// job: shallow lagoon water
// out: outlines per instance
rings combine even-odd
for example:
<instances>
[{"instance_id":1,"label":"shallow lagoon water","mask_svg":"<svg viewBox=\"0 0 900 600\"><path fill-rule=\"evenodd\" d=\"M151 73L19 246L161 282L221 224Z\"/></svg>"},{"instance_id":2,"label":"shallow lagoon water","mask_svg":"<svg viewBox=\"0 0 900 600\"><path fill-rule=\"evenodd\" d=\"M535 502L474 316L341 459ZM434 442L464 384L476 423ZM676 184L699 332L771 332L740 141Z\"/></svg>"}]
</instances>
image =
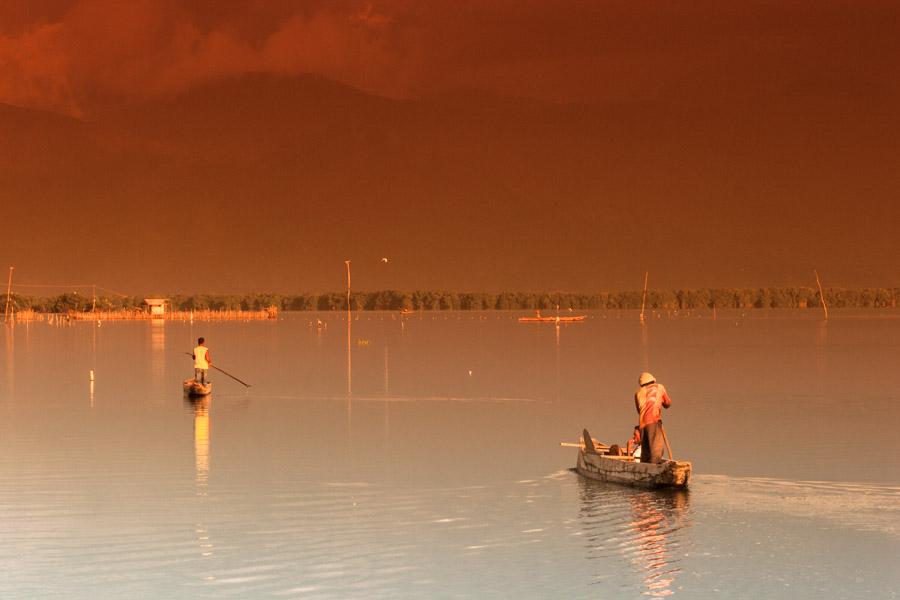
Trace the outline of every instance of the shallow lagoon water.
<instances>
[{"instance_id":1,"label":"shallow lagoon water","mask_svg":"<svg viewBox=\"0 0 900 600\"><path fill-rule=\"evenodd\" d=\"M892 598L900 587L900 451L877 443L892 438L898 394L883 378L900 362L900 315L892 312L843 312L824 323L814 311L654 314L643 327L633 312L603 311L576 325L518 324L514 313L353 313L348 332L346 313L290 313L273 322L108 322L63 326L37 322L5 328L0 357L0 597L325 598L484 597ZM663 415L675 457L693 460L695 476L689 493L651 492L586 481L571 472L576 450L558 447L559 440L576 440L583 426L603 440L625 442L634 421L632 395L637 374L647 368L668 386L675 404ZM216 372L209 401L185 401L180 381L192 373L188 352L199 334L208 338L215 364L254 384L248 389Z\"/></svg>"}]
</instances>

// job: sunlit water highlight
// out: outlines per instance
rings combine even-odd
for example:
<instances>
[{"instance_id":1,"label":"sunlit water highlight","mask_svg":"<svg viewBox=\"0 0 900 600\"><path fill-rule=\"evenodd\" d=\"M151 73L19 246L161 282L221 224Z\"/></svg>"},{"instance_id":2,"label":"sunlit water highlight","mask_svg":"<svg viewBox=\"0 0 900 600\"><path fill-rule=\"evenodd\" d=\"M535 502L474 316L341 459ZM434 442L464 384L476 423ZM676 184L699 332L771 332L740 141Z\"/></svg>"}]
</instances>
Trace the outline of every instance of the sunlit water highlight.
<instances>
[{"instance_id":1,"label":"sunlit water highlight","mask_svg":"<svg viewBox=\"0 0 900 600\"><path fill-rule=\"evenodd\" d=\"M895 562L900 548L900 483L897 450L867 451L892 430L888 421L873 421L871 415L897 395L879 386L873 374L897 362L900 319L834 318L825 327L813 318L721 316L714 322L707 317L657 318L641 329L634 314L596 313L587 322L560 328L517 324L511 314L427 314L403 320L388 314L354 314L349 337L341 315L317 315L330 325L322 332L303 314L273 323L110 323L64 327L35 324L6 329L0 390L0 598L220 598L567 597L892 598L900 585ZM696 474L689 492L650 492L586 481L571 472L575 450L557 446L587 426L600 438L628 437L633 378L650 367L667 383L676 402L665 417L676 455L694 460ZM182 351L198 334L208 337L216 363L255 384L248 390L217 374L213 398L195 402L182 399L179 382L190 370Z\"/></svg>"}]
</instances>

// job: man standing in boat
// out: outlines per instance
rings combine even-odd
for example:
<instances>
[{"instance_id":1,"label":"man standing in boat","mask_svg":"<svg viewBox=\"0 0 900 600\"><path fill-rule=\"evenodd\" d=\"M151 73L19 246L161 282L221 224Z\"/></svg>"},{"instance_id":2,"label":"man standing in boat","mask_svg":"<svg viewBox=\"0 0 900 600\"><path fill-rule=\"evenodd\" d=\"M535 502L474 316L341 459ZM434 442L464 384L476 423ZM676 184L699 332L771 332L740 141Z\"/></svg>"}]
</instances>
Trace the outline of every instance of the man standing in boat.
<instances>
[{"instance_id":1,"label":"man standing in boat","mask_svg":"<svg viewBox=\"0 0 900 600\"><path fill-rule=\"evenodd\" d=\"M198 345L193 349L194 366L195 374L194 378L196 382L205 385L208 383L207 376L207 372L212 363L209 351L205 344L205 338L201 337L198 340Z\"/></svg>"},{"instance_id":2,"label":"man standing in boat","mask_svg":"<svg viewBox=\"0 0 900 600\"><path fill-rule=\"evenodd\" d=\"M671 401L664 386L656 382L655 377L647 371L639 376L639 388L635 395L635 406L640 416L639 423L641 434L641 462L659 463L663 461L664 435L662 431L661 407L670 408Z\"/></svg>"}]
</instances>

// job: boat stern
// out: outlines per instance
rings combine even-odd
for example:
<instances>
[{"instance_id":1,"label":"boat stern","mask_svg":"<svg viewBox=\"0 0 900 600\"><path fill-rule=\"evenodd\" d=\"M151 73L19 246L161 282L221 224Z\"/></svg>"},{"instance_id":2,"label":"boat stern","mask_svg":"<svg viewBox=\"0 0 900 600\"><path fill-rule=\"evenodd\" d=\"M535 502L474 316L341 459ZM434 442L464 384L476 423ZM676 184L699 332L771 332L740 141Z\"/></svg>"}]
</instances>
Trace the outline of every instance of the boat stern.
<instances>
[{"instance_id":1,"label":"boat stern","mask_svg":"<svg viewBox=\"0 0 900 600\"><path fill-rule=\"evenodd\" d=\"M646 488L684 488L688 486L690 480L692 467L690 462L682 461L667 461L659 464L643 463L618 457L608 457L604 455L587 453L579 448L576 465L576 471L586 477L600 481L612 482Z\"/></svg>"}]
</instances>

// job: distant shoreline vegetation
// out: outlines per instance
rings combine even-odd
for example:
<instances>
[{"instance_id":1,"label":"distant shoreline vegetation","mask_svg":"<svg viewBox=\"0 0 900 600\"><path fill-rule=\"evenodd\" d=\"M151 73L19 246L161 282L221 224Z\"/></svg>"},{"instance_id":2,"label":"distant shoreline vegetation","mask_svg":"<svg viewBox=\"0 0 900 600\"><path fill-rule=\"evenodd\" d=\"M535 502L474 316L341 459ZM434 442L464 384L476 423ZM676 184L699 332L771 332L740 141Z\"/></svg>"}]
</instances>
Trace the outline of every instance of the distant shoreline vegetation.
<instances>
[{"instance_id":1,"label":"distant shoreline vegetation","mask_svg":"<svg viewBox=\"0 0 900 600\"><path fill-rule=\"evenodd\" d=\"M493 293L475 292L419 291L410 292L384 290L351 292L351 309L356 310L555 310L557 306L564 310L641 309L642 291L584 293L510 292ZM763 309L770 308L816 309L821 305L818 289L809 287L771 287L767 288L723 288L668 290L647 290L646 310L681 310L711 308ZM273 305L282 311L347 310L347 292L328 293L270 294L263 293L226 295L217 294L172 295L167 297L171 310L263 310ZM9 303L17 311L30 310L43 313L52 313L122 310L141 310L144 296L92 296L75 293L65 293L54 297L35 297L13 294ZM830 288L825 290L825 300L829 308L896 308L900 288Z\"/></svg>"}]
</instances>

